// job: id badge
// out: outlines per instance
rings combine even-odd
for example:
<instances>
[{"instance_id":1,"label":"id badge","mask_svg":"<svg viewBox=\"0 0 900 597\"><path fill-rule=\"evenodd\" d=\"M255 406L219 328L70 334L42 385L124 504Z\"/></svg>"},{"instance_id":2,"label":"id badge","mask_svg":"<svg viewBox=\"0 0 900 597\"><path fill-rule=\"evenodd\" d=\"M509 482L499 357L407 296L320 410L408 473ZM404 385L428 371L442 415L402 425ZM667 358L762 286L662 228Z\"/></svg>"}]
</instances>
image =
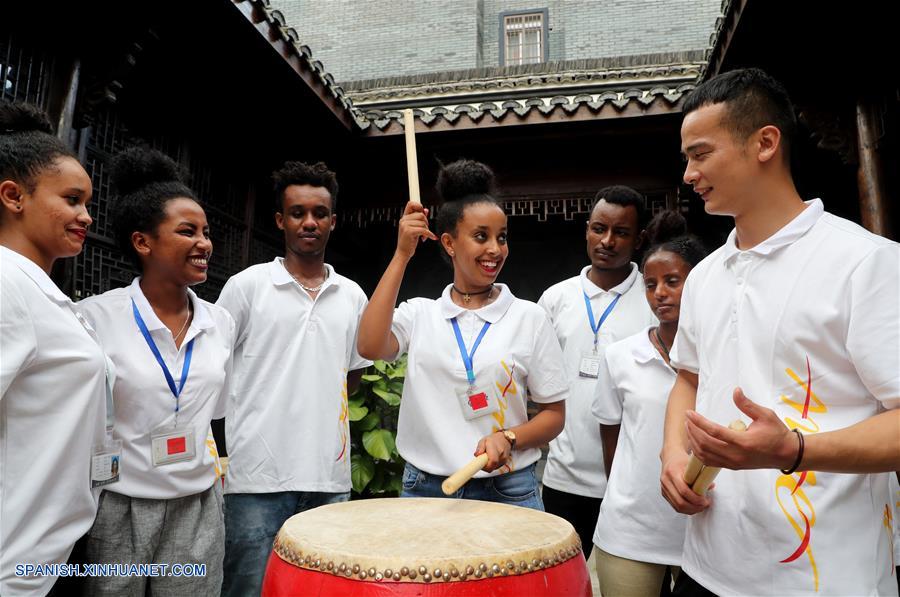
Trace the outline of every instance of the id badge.
<instances>
[{"instance_id":1,"label":"id badge","mask_svg":"<svg viewBox=\"0 0 900 597\"><path fill-rule=\"evenodd\" d=\"M486 388L474 386L472 387L467 387L457 393L457 395L465 420L473 420L497 412L499 408L497 400L490 388Z\"/></svg>"},{"instance_id":2,"label":"id badge","mask_svg":"<svg viewBox=\"0 0 900 597\"><path fill-rule=\"evenodd\" d=\"M91 464L91 487L94 488L109 485L119 481L119 475L122 452L122 444L121 440L111 440L95 446L92 451Z\"/></svg>"},{"instance_id":3,"label":"id badge","mask_svg":"<svg viewBox=\"0 0 900 597\"><path fill-rule=\"evenodd\" d=\"M196 455L196 447L193 430L173 427L161 427L151 432L151 439L152 461L154 466L162 466L178 462L192 460Z\"/></svg>"},{"instance_id":4,"label":"id badge","mask_svg":"<svg viewBox=\"0 0 900 597\"><path fill-rule=\"evenodd\" d=\"M596 354L592 352L587 352L582 355L579 367L579 376L587 378L598 378L602 358L604 357L600 354Z\"/></svg>"}]
</instances>

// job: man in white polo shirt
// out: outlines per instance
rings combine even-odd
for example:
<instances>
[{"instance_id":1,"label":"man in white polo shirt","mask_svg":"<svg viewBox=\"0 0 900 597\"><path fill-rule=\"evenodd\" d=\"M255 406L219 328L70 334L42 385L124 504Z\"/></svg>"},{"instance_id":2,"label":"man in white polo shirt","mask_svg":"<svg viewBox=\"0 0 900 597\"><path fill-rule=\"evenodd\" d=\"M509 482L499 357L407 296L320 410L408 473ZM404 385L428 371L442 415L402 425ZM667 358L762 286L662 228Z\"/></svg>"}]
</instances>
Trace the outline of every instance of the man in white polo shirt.
<instances>
[{"instance_id":1,"label":"man in white polo shirt","mask_svg":"<svg viewBox=\"0 0 900 597\"><path fill-rule=\"evenodd\" d=\"M285 235L285 257L251 267L233 276L226 284L217 303L227 309L236 320L234 379L226 419L226 442L229 459L225 490L226 516L226 547L223 595L258 595L274 537L287 518L306 509L350 499L350 442L347 398L358 383L361 370L371 363L356 354L356 338L359 319L368 300L358 284L336 273L324 260L324 252L335 223L334 210L338 187L335 175L322 163L288 162L273 175L277 206L276 223Z\"/></svg>"},{"instance_id":2,"label":"man in white polo shirt","mask_svg":"<svg viewBox=\"0 0 900 597\"><path fill-rule=\"evenodd\" d=\"M789 152L795 121L793 107L783 87L759 69L744 69L717 76L696 88L683 105L682 149L688 161L684 178L702 198L708 213L734 216L735 228L724 245L693 269L684 288L680 322L671 361L680 370L669 399L663 453L662 491L677 511L689 514L682 573L674 590L681 595L738 594L769 595L896 595L889 534L884 529L884 510L888 497L888 473L900 457L900 261L899 245L824 211L822 200L802 201L791 179ZM706 464L753 470L722 470L710 498L694 495L682 480L690 447ZM724 426L739 418L750 424L746 432L728 431Z\"/></svg>"},{"instance_id":3,"label":"man in white polo shirt","mask_svg":"<svg viewBox=\"0 0 900 597\"><path fill-rule=\"evenodd\" d=\"M600 424L590 413L605 347L656 322L645 298L643 284L637 264L632 261L635 252L642 245L645 214L644 196L629 187L617 185L603 188L596 194L586 226L587 255L591 263L578 275L558 283L546 290L538 302L547 312L563 350L570 387L564 431L552 441L542 481L544 487L542 497L546 511L566 519L576 528L588 557L593 544L592 539L607 481L603 459ZM611 396L612 388L603 388L603 396Z\"/></svg>"}]
</instances>

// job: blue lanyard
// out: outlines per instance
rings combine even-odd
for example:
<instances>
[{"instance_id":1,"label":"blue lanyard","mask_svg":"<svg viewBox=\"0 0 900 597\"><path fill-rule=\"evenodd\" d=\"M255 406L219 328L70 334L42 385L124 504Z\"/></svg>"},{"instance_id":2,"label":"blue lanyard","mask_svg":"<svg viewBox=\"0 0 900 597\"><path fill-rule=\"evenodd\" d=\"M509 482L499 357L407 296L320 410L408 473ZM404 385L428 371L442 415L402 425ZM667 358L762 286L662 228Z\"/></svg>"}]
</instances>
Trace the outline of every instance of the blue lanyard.
<instances>
[{"instance_id":1,"label":"blue lanyard","mask_svg":"<svg viewBox=\"0 0 900 597\"><path fill-rule=\"evenodd\" d=\"M145 324L133 299L132 300L133 311L135 320L151 351L159 364L162 370L169 388L176 400L175 413L179 413L179 398L184 386L189 373L195 339L191 339L188 343L185 354L184 363L179 386L176 388L175 382L170 372L161 355L157 346Z\"/></svg>"},{"instance_id":2,"label":"blue lanyard","mask_svg":"<svg viewBox=\"0 0 900 597\"><path fill-rule=\"evenodd\" d=\"M622 295L618 294L608 306L600 317L599 322L595 323L594 315L592 309L589 297L586 293L583 293L588 316L590 325L594 335L594 354L597 350L599 330L614 308Z\"/></svg>"},{"instance_id":3,"label":"blue lanyard","mask_svg":"<svg viewBox=\"0 0 900 597\"><path fill-rule=\"evenodd\" d=\"M473 357L491 323L486 321L477 337L470 353L467 352L466 347L461 334L457 320L454 316L451 321L456 338L465 368L468 382L470 386L474 386L475 380L473 365Z\"/></svg>"}]
</instances>

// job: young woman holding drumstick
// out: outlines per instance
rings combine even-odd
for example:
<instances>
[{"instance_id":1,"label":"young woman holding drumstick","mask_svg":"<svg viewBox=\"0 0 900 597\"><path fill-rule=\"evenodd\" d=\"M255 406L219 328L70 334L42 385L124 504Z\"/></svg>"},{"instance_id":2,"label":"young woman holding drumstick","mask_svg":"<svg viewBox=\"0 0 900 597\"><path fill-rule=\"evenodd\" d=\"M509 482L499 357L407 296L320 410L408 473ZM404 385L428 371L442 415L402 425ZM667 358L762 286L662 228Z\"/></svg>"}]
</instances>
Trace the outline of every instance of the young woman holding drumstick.
<instances>
[{"instance_id":1,"label":"young woman holding drumstick","mask_svg":"<svg viewBox=\"0 0 900 597\"><path fill-rule=\"evenodd\" d=\"M428 227L428 210L414 202L408 203L399 224L398 247L362 317L357 348L363 358L392 359L403 352L410 354L399 417L397 447L407 463L403 478L403 496L440 497L442 480L476 456L487 454L487 462L472 482L452 493L453 497L487 500L543 509L534 470L540 447L561 432L568 386L560 347L543 310L533 303L515 298L507 286L495 282L508 255L506 216L491 192L493 173L481 163L461 159L442 168L437 186L444 201L437 216L438 237ZM421 238L439 241L453 267L453 280L438 299L414 298L394 308L403 276ZM539 405L540 412L529 422L526 411L526 396Z\"/></svg>"},{"instance_id":2,"label":"young woman holding drumstick","mask_svg":"<svg viewBox=\"0 0 900 597\"><path fill-rule=\"evenodd\" d=\"M604 456L609 480L593 539L596 546L598 578L603 595L640 596L670 593L662 583L670 566L678 574L687 517L673 511L659 493L655 472L661 470L659 460L667 400L676 375L669 363L668 353L677 332L682 288L690 270L705 257L706 251L696 238L686 235L685 219L675 212L661 212L647 227L651 247L644 258L643 275L647 300L659 323L611 345L606 351L601 374L614 393L596 393L593 411L601 423Z\"/></svg>"}]
</instances>

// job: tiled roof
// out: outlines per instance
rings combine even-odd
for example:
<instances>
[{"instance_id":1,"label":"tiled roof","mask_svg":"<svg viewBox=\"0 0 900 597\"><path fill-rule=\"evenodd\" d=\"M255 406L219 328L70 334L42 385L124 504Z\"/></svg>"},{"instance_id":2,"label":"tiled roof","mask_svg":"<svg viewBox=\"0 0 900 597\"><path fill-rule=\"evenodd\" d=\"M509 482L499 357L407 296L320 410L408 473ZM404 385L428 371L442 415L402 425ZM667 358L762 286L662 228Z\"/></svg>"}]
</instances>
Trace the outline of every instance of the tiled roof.
<instances>
[{"instance_id":1,"label":"tiled roof","mask_svg":"<svg viewBox=\"0 0 900 597\"><path fill-rule=\"evenodd\" d=\"M551 62L531 65L474 69L341 83L337 83L307 45L302 44L296 30L288 26L282 13L271 8L269 0L231 0L322 99L348 128L362 130L366 135L397 134L402 133L402 108L413 108L418 121L428 130L436 130L582 119L609 118L676 111L683 95L693 87L705 66L705 51L698 51Z\"/></svg>"},{"instance_id":2,"label":"tiled roof","mask_svg":"<svg viewBox=\"0 0 900 597\"><path fill-rule=\"evenodd\" d=\"M311 48L300 43L300 37L295 29L287 25L284 16L280 11L272 9L269 0L230 0L291 65L320 97L325 101L336 115L350 128L355 127L361 118L350 99L341 87L337 85L332 75L326 71L322 63L313 59Z\"/></svg>"},{"instance_id":3,"label":"tiled roof","mask_svg":"<svg viewBox=\"0 0 900 597\"><path fill-rule=\"evenodd\" d=\"M720 16L716 21L714 30L710 36L709 49L706 54L700 80L705 80L717 74L721 66L741 16L749 0L722 0Z\"/></svg>"},{"instance_id":4,"label":"tiled roof","mask_svg":"<svg viewBox=\"0 0 900 597\"><path fill-rule=\"evenodd\" d=\"M548 121L595 118L602 110L605 116L614 117L626 111L635 115L651 110L656 113L675 110L682 96L694 86L703 66L703 52L676 53L558 62L503 68L478 69L347 83L343 84L358 110L358 123L369 134L400 133L403 108L411 107L420 122L432 130L489 124L493 125Z\"/></svg>"}]
</instances>

